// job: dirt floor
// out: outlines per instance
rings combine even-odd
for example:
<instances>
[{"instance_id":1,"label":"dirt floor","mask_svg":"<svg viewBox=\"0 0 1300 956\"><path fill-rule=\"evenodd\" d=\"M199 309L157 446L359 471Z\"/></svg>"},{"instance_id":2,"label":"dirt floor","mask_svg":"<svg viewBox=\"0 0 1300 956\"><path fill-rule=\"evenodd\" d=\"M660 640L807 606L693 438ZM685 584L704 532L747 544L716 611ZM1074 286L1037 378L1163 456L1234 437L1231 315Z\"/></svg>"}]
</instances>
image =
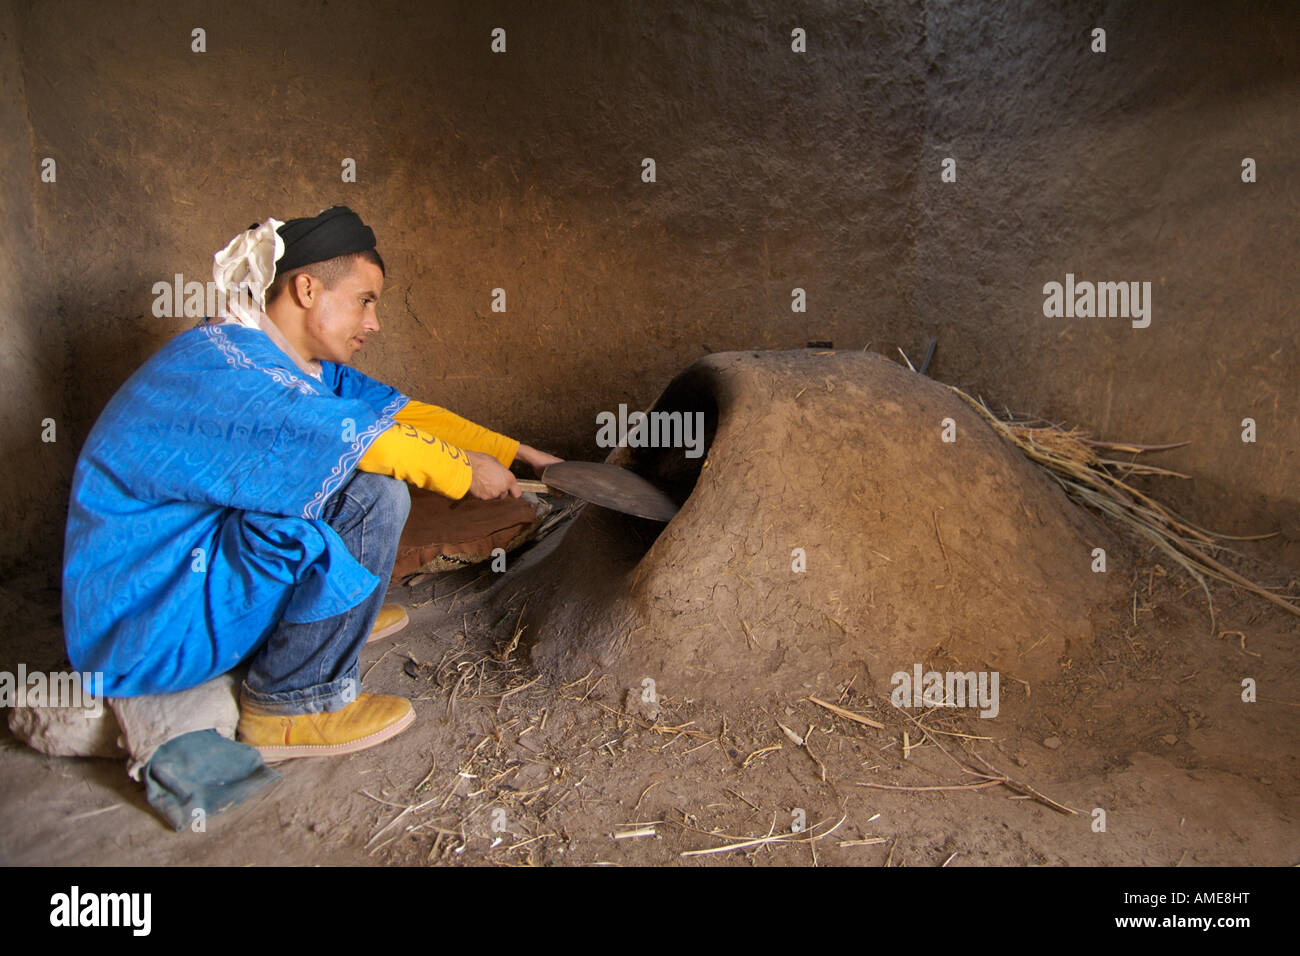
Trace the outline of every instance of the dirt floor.
<instances>
[{"instance_id":1,"label":"dirt floor","mask_svg":"<svg viewBox=\"0 0 1300 956\"><path fill-rule=\"evenodd\" d=\"M1300 721L1296 698L1298 621L1255 599L1215 588L1216 633L1211 635L1204 595L1183 573L1138 556L1125 599L1092 652L1063 661L1059 678L1027 688L1009 682L994 720L940 709L899 711L884 697L855 693L855 674L831 672L806 694L885 725L879 730L837 716L799 696L732 710L663 695L657 715L626 689L594 675L563 686L550 685L527 665L528 635L515 638L521 607L501 605L502 577L471 568L391 592L410 607L411 627L362 654L365 688L414 698L418 719L412 729L378 748L341 758L282 763L283 781L245 804L210 819L205 833L173 833L156 820L120 762L43 757L5 735L0 753L0 811L11 824L0 833L0 862L12 864L807 865L1291 865L1297 862ZM3 590L3 613L21 632L14 659L51 665L58 629L57 593L21 579ZM555 533L513 563L520 572L556 546ZM1257 681L1258 702L1240 700L1245 676Z\"/></svg>"},{"instance_id":2,"label":"dirt floor","mask_svg":"<svg viewBox=\"0 0 1300 956\"><path fill-rule=\"evenodd\" d=\"M874 2L812 5L798 14L809 55L790 55L788 4L473 4L173 3L169 5L0 2L0 324L11 347L0 355L0 513L0 668L65 669L57 580L72 467L96 415L146 356L198 318L157 308L155 281L210 276L212 254L245 224L349 202L375 227L388 268L382 333L358 360L359 370L559 456L596 458L592 416L624 403L639 409L690 362L734 349L875 351L892 362L939 342L930 376L996 402L1135 442L1183 442L1158 463L1195 478L1158 489L1187 516L1230 534L1279 531L1232 566L1283 593L1300 593L1295 226L1300 209L1300 4ZM412 697L419 720L396 740L350 757L287 762L280 783L194 832L171 833L118 761L47 758L18 744L0 720L0 864L420 864L1293 865L1300 862L1297 618L1217 585L1213 623L1202 590L1168 559L1114 530L1104 583L1078 560L1089 517L1017 478L1031 465L965 466L912 437L947 411L887 396L830 389L782 392L786 418L769 422L761 390L715 452L731 483L706 474L693 511L723 516L690 538L677 526L654 541L658 564L596 617L586 611L623 581L621 568L557 533L512 559L504 577L467 569L392 595L411 606L411 627L362 654L366 689ZM941 669L991 666L967 648L1039 654L1036 673L1006 671L999 716L893 707L859 647L883 654ZM822 482L860 504L852 523L834 511L812 560L844 572L801 608L802 593L764 591L810 513L789 506ZM1065 279L1152 283L1152 324L1045 316L1043 283ZM746 657L753 607L771 613L760 641L810 639L764 672ZM771 575L729 596L663 575L691 571L712 586L733 555ZM572 581L529 600L529 571L585 552ZM613 640L629 642L622 666L552 675ZM816 431L851 408L875 410L847 440ZM805 454L801 471L739 470L773 452ZM877 464L863 506L845 478L849 460ZM640 700L641 666L691 678L661 681L657 702ZM1025 521L991 523L976 504L993 497ZM482 41L501 22L511 29L508 58ZM196 23L209 25L211 48L200 57L186 39ZM862 597L856 583L892 560L890 578ZM714 617L733 635L722 657L707 637ZM336 156L356 159L358 181L341 183ZM509 313L494 312L486 290L509 288ZM1104 56L1088 47L1099 22L1111 39ZM585 513L593 534L629 526ZM907 547L879 558L872 535ZM58 159L58 180L40 181L43 159ZM658 160L656 183L640 176L645 155ZM1258 442L1242 442L1244 418L1258 423ZM835 715L813 697L884 728ZM1035 644L1037 622L1060 643Z\"/></svg>"}]
</instances>

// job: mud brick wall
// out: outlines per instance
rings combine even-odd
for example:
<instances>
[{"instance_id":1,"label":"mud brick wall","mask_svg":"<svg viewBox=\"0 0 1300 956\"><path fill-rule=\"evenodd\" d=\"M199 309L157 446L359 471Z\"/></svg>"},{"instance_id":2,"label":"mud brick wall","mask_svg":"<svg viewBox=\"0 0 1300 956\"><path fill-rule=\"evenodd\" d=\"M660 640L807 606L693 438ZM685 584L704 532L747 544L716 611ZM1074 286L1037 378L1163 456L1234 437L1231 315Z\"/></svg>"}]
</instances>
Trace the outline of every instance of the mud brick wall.
<instances>
[{"instance_id":1,"label":"mud brick wall","mask_svg":"<svg viewBox=\"0 0 1300 956\"><path fill-rule=\"evenodd\" d=\"M1195 481L1155 487L1199 522L1227 532L1284 531L1255 552L1300 568L1300 495L1297 491L1297 221L1300 217L1300 7L1287 3L1213 4L1114 2L709 3L113 3L0 1L1 321L5 330L0 498L6 516L0 573L34 567L57 573L74 454L104 403L140 362L193 318L155 315L154 283L209 278L211 254L251 221L307 215L344 201L375 226L390 275L380 314L385 327L357 363L364 371L531 443L569 456L596 457L594 416L621 403L644 408L674 373L709 351L798 348L810 340L916 358L933 336L941 342L932 374L1004 405L1137 442L1194 441L1162 461ZM1151 282L1151 323L1043 316L1043 284L1077 280ZM1256 421L1257 442L1241 442L1242 419ZM1241 181L1245 157L1256 161L1256 182ZM506 312L492 311L493 289L505 289ZM806 311L792 311L793 289L805 290ZM492 51L493 29L505 30L505 52ZM1106 52L1093 52L1095 28L1105 29ZM644 159L655 160L655 182L643 181ZM796 27L806 35L806 53L792 49ZM58 440L41 441L52 418Z\"/></svg>"}]
</instances>

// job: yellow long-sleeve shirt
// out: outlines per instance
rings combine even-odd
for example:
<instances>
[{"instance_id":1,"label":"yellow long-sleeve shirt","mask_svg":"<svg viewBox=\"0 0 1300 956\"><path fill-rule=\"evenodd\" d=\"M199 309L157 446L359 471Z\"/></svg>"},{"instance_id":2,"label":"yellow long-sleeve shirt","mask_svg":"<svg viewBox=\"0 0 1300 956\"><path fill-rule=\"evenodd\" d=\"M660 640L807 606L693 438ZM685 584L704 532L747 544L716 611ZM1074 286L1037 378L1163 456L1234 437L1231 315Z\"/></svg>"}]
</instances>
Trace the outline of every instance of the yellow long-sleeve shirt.
<instances>
[{"instance_id":1,"label":"yellow long-sleeve shirt","mask_svg":"<svg viewBox=\"0 0 1300 956\"><path fill-rule=\"evenodd\" d=\"M381 433L356 466L366 472L389 475L454 499L462 498L469 489L472 479L472 470L466 450L490 454L507 467L512 463L519 447L518 441L480 426L443 408L412 400L394 416L396 424Z\"/></svg>"}]
</instances>

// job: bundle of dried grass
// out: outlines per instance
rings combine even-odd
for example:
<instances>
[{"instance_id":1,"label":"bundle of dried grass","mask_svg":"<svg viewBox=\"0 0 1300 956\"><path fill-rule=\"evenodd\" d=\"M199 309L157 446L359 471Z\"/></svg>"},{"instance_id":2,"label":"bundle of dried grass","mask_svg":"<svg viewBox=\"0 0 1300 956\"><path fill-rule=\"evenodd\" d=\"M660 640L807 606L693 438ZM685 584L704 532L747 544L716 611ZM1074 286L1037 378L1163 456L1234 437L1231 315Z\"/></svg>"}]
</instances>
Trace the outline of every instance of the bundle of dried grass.
<instances>
[{"instance_id":1,"label":"bundle of dried grass","mask_svg":"<svg viewBox=\"0 0 1300 956\"><path fill-rule=\"evenodd\" d=\"M1299 617L1300 608L1220 563L1213 554L1232 550L1221 543L1227 540L1256 540L1273 536L1238 537L1215 534L1186 521L1154 499L1129 485L1125 479L1134 475L1186 478L1190 476L1153 466L1103 457L1104 452L1141 454L1183 447L1188 441L1162 445L1144 445L1096 441L1077 428L1068 429L1040 420L1019 421L999 418L984 403L954 387L946 386L984 417L996 431L1019 448L1031 460L1047 469L1073 499L1113 518L1153 544L1184 568L1203 590L1209 603L1212 634L1215 626L1213 599L1206 581L1209 577L1248 591Z\"/></svg>"}]
</instances>

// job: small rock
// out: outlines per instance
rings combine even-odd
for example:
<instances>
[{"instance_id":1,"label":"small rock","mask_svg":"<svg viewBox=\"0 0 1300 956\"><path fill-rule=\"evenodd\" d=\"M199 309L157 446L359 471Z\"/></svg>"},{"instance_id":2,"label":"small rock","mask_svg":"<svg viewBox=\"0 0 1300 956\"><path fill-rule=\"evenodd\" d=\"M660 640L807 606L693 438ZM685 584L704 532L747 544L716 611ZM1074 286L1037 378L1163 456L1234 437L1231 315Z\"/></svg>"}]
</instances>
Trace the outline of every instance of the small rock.
<instances>
[{"instance_id":1,"label":"small rock","mask_svg":"<svg viewBox=\"0 0 1300 956\"><path fill-rule=\"evenodd\" d=\"M9 727L14 736L39 752L53 756L72 756L99 757L119 759L128 753L121 741L121 731L113 709L101 706L99 715L85 707L28 706L24 704L9 711L8 720Z\"/></svg>"},{"instance_id":2,"label":"small rock","mask_svg":"<svg viewBox=\"0 0 1300 956\"><path fill-rule=\"evenodd\" d=\"M1054 750L1059 749L1062 743L1059 737L1055 736L1050 736L1043 741L1043 746L1050 750Z\"/></svg>"},{"instance_id":3,"label":"small rock","mask_svg":"<svg viewBox=\"0 0 1300 956\"><path fill-rule=\"evenodd\" d=\"M1178 742L1178 738L1172 734L1167 734L1162 737L1163 742L1169 746L1173 746Z\"/></svg>"},{"instance_id":4,"label":"small rock","mask_svg":"<svg viewBox=\"0 0 1300 956\"><path fill-rule=\"evenodd\" d=\"M1028 766L1028 760L1018 754L1013 756L1013 759L1016 764L1021 767L1025 767Z\"/></svg>"},{"instance_id":5,"label":"small rock","mask_svg":"<svg viewBox=\"0 0 1300 956\"><path fill-rule=\"evenodd\" d=\"M661 708L657 700L651 701L644 700L642 690L638 688L629 688L625 694L624 707L628 713L640 715L649 722L656 722L660 715Z\"/></svg>"}]
</instances>

